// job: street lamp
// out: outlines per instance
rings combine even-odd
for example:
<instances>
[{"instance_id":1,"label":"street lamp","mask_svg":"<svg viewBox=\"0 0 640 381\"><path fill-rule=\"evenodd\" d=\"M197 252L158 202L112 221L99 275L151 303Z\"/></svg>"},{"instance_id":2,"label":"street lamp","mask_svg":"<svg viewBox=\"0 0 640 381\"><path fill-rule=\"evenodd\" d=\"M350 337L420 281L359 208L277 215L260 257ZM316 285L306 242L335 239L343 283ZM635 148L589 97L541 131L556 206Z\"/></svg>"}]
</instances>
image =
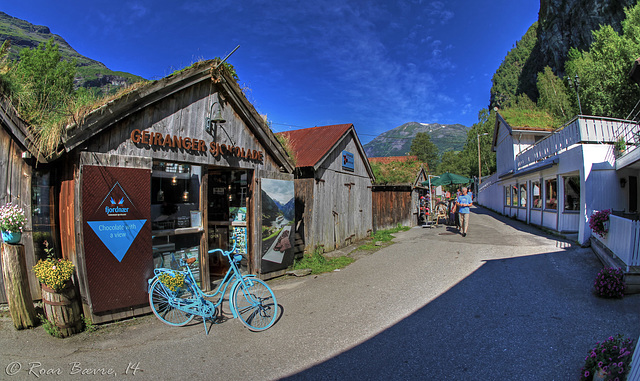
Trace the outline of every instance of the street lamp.
<instances>
[{"instance_id":1,"label":"street lamp","mask_svg":"<svg viewBox=\"0 0 640 381\"><path fill-rule=\"evenodd\" d=\"M479 172L478 181L478 185L482 184L481 183L481 161L480 146L480 142L479 137L489 135L489 133L483 133L481 134L477 134L478 150L478 174ZM476 190L476 195L478 192L478 190Z\"/></svg>"},{"instance_id":2,"label":"street lamp","mask_svg":"<svg viewBox=\"0 0 640 381\"><path fill-rule=\"evenodd\" d=\"M578 102L580 114L581 116L582 114L581 104L579 94L579 89L580 81L578 76L576 73L574 80L573 82L571 78L572 77L568 77L568 82L570 87L573 88L575 87Z\"/></svg>"}]
</instances>

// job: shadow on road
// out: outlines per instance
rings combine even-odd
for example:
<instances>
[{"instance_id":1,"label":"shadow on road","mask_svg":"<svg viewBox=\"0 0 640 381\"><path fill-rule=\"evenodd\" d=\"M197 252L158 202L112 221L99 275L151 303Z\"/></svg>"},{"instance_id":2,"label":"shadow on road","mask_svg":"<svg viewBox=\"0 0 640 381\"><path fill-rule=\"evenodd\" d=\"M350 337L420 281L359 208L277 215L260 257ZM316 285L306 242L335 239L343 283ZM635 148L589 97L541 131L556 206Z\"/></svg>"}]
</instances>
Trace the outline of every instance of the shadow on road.
<instances>
[{"instance_id":1,"label":"shadow on road","mask_svg":"<svg viewBox=\"0 0 640 381\"><path fill-rule=\"evenodd\" d=\"M640 334L640 295L629 296L621 300L600 299L592 293L591 286L600 265L593 255L586 249L573 249L536 255L485 261L480 268L443 294L411 315L366 341L334 357L287 378L292 380L305 379L386 379L475 380L577 380L586 354L595 343L618 333L637 339ZM360 315L363 321L377 311L361 311Z\"/></svg>"}]
</instances>

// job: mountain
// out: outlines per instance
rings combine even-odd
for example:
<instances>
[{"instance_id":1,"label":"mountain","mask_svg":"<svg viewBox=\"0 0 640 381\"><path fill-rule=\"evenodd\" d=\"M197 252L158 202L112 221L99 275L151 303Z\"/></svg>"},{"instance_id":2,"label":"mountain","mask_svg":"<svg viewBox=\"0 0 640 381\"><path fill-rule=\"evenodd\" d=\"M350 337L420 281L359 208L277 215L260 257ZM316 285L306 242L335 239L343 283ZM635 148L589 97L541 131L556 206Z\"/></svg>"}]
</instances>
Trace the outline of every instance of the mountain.
<instances>
[{"instance_id":1,"label":"mountain","mask_svg":"<svg viewBox=\"0 0 640 381\"><path fill-rule=\"evenodd\" d=\"M286 219L291 221L294 220L295 211L294 209L295 205L294 198L293 198L286 203L287 204L283 204L276 200L273 200L275 204L276 204L278 208L283 214Z\"/></svg>"},{"instance_id":2,"label":"mountain","mask_svg":"<svg viewBox=\"0 0 640 381\"><path fill-rule=\"evenodd\" d=\"M601 25L611 25L616 32L621 33L621 23L625 18L624 8L634 6L638 0L619 0L613 1L591 0L541 0L538 21L532 25L520 41L518 41L507 55L492 79L493 85L491 89L489 110L496 106L500 107L506 101L521 93L527 94L534 103L538 98L538 91L536 87L537 75L548 65L555 74L561 77L565 74L564 66L571 48L587 51L593 41L592 32L599 29Z\"/></svg>"},{"instance_id":3,"label":"mountain","mask_svg":"<svg viewBox=\"0 0 640 381\"><path fill-rule=\"evenodd\" d=\"M58 46L64 59L69 60L75 59L78 67L75 82L76 87L83 87L94 90L100 93L112 93L125 86L145 79L129 73L112 71L102 63L83 56L76 51L60 36L52 33L48 27L35 25L11 16L0 11L0 44L6 40L10 40L11 46L9 58L14 60L18 58L20 50L24 48L34 48L53 37L55 42Z\"/></svg>"},{"instance_id":4,"label":"mountain","mask_svg":"<svg viewBox=\"0 0 640 381\"><path fill-rule=\"evenodd\" d=\"M368 157L404 156L409 153L412 141L418 132L424 132L428 133L433 143L438 147L440 155L444 152L449 150L460 151L464 147L469 129L465 126L460 124L450 124L446 125L434 123L429 124L425 123L409 122L379 135L371 141L363 146Z\"/></svg>"}]
</instances>

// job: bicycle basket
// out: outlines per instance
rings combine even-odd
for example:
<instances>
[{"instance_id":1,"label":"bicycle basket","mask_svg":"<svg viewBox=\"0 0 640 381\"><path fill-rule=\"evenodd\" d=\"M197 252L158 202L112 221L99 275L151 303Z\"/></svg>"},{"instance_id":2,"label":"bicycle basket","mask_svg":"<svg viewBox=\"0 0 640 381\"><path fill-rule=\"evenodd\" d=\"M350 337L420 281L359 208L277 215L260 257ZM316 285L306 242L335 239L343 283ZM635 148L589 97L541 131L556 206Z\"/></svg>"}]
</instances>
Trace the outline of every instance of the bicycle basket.
<instances>
[{"instance_id":1,"label":"bicycle basket","mask_svg":"<svg viewBox=\"0 0 640 381\"><path fill-rule=\"evenodd\" d=\"M185 274L175 271L167 271L160 274L158 278L170 291L176 292L180 290L184 286L185 282Z\"/></svg>"}]
</instances>

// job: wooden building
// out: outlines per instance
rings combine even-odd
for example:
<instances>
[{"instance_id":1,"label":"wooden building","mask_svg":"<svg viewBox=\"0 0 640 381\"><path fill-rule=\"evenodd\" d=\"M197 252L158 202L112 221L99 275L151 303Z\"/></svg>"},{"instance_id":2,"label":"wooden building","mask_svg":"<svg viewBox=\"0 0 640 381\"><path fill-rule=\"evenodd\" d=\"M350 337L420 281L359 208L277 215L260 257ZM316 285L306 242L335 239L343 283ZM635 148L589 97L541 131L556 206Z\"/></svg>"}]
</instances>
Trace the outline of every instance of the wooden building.
<instances>
[{"instance_id":1,"label":"wooden building","mask_svg":"<svg viewBox=\"0 0 640 381\"><path fill-rule=\"evenodd\" d=\"M417 169L417 173L414 172L415 177L409 181L401 181L391 184L374 184L372 190L372 199L373 227L374 231L393 228L399 225L406 226L416 226L420 223L419 219L420 213L420 198L428 193L428 189L421 184L427 180L427 173L424 167L427 163L419 163L416 156L401 156L399 157L379 157L369 158L370 163L378 163L383 165L393 165L400 162L413 162Z\"/></svg>"},{"instance_id":2,"label":"wooden building","mask_svg":"<svg viewBox=\"0 0 640 381\"><path fill-rule=\"evenodd\" d=\"M37 262L34 247L34 241L41 244L44 239L52 240L50 236L44 236L39 232L38 226L51 217L50 213L51 209L42 202L48 200L48 194L40 195L37 190L38 184L38 178L34 178L33 163L34 165L33 154L28 148L33 146L33 138L29 133L27 126L6 98L2 97L0 101L0 159L0 205L11 203L23 209L27 218L26 224L23 231L21 244L25 246L26 257L25 262L29 269ZM40 299L40 288L39 283L32 270L28 273L31 295L35 299ZM32 184L37 188L34 197L39 197L43 208L32 214L31 210L32 192ZM7 301L2 277L0 276L0 303L6 303ZM40 246L39 251L42 257L44 252ZM2 265L0 261L0 274L2 273Z\"/></svg>"},{"instance_id":3,"label":"wooden building","mask_svg":"<svg viewBox=\"0 0 640 381\"><path fill-rule=\"evenodd\" d=\"M82 300L84 313L97 323L104 322L148 312L147 281L153 274L154 267L171 267L177 257L196 258L196 277L206 291L229 267L222 255L208 255L208 250L215 248L227 249L232 238L238 242L238 251L246 256L241 265L248 271L263 278L279 275L292 263L293 253L291 239L294 214L293 166L284 149L261 117L247 100L235 80L217 61L205 61L160 80L147 83L107 103L85 116L79 123L67 127L59 152L46 168L51 168L49 193L54 195L58 223L52 230L60 239L59 246L64 257L71 259L77 268L76 281Z\"/></svg>"},{"instance_id":4,"label":"wooden building","mask_svg":"<svg viewBox=\"0 0 640 381\"><path fill-rule=\"evenodd\" d=\"M327 252L343 247L369 236L372 232L372 201L371 188L374 177L365 153L352 124L343 124L303 129L278 133L288 142L296 161L295 178L296 210L296 233L303 238L304 250L308 252L320 246Z\"/></svg>"}]
</instances>

